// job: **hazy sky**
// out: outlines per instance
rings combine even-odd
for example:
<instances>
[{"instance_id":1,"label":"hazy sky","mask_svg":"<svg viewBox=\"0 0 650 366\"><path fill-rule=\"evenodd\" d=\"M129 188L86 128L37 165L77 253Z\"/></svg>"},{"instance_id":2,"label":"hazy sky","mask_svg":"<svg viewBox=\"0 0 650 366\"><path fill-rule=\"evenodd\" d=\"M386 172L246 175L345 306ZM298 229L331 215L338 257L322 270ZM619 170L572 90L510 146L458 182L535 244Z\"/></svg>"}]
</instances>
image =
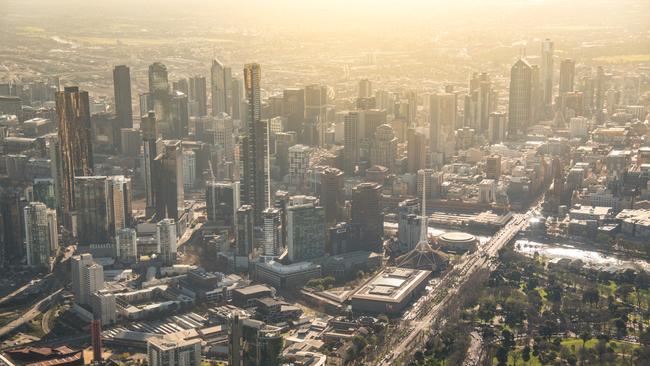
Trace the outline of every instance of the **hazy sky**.
<instances>
[{"instance_id":1,"label":"hazy sky","mask_svg":"<svg viewBox=\"0 0 650 366\"><path fill-rule=\"evenodd\" d=\"M32 17L43 16L50 18L68 15L94 17L140 17L176 19L194 17L224 26L255 26L285 28L295 25L317 27L325 30L329 27L353 28L357 26L369 26L391 32L404 27L442 24L455 24L466 28L492 21L503 22L508 15L512 21L528 19L534 24L551 24L555 22L595 23L614 23L628 21L618 18L638 14L639 20L648 15L650 1L646 0L346 0L109 0L0 0L0 13ZM589 16L598 13L598 17Z\"/></svg>"}]
</instances>

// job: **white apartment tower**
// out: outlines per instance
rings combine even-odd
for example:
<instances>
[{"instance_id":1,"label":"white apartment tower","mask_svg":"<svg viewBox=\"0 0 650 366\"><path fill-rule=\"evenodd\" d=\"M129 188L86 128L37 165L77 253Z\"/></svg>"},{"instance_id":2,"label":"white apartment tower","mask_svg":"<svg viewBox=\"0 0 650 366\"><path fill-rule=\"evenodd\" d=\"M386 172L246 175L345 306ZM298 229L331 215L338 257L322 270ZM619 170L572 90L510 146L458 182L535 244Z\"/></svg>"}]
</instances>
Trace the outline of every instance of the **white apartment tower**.
<instances>
[{"instance_id":1,"label":"white apartment tower","mask_svg":"<svg viewBox=\"0 0 650 366\"><path fill-rule=\"evenodd\" d=\"M158 253L159 253L164 265L169 266L175 264L176 260L177 245L176 222L172 219L164 219L157 223L157 229L156 236L158 244Z\"/></svg>"},{"instance_id":2,"label":"white apartment tower","mask_svg":"<svg viewBox=\"0 0 650 366\"><path fill-rule=\"evenodd\" d=\"M50 263L49 261L53 251L58 247L58 238L56 214L54 210L48 209L44 203L38 202L32 202L24 208L24 215L27 262L28 266L43 267L49 267Z\"/></svg>"}]
</instances>

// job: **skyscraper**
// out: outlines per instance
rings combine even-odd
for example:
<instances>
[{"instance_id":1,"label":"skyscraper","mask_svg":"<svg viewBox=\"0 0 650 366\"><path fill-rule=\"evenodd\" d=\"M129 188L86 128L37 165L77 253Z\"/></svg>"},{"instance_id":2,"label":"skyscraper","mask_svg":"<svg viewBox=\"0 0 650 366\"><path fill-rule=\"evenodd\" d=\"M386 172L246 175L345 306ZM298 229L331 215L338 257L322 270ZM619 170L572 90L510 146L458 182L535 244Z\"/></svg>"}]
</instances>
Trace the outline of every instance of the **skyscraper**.
<instances>
[{"instance_id":1,"label":"skyscraper","mask_svg":"<svg viewBox=\"0 0 650 366\"><path fill-rule=\"evenodd\" d=\"M122 175L118 175L114 176L110 176L109 178L111 186L111 196L113 208L112 210L113 216L114 231L116 232L131 225L133 220L132 211L132 190L131 179Z\"/></svg>"},{"instance_id":2,"label":"skyscraper","mask_svg":"<svg viewBox=\"0 0 650 366\"><path fill-rule=\"evenodd\" d=\"M343 172L337 168L327 167L321 174L321 182L320 203L323 207L325 211L325 219L328 224L332 224L340 220L344 204L344 198L343 194L344 182Z\"/></svg>"},{"instance_id":3,"label":"skyscraper","mask_svg":"<svg viewBox=\"0 0 650 366\"><path fill-rule=\"evenodd\" d=\"M154 178L154 189L156 209L156 214L159 219L170 218L179 221L184 212L184 180L182 148L182 142L179 140L165 140L162 142L163 150L155 159L153 168Z\"/></svg>"},{"instance_id":4,"label":"skyscraper","mask_svg":"<svg viewBox=\"0 0 650 366\"><path fill-rule=\"evenodd\" d=\"M292 206L287 209L287 243L288 257L291 262L297 262L317 258L323 256L325 252L325 238L326 234L325 215L323 207L316 206L312 203L306 203Z\"/></svg>"},{"instance_id":5,"label":"skyscraper","mask_svg":"<svg viewBox=\"0 0 650 366\"><path fill-rule=\"evenodd\" d=\"M220 61L215 59L212 63L211 72L211 90L212 114L216 116L222 113L231 114L232 82L232 75L230 67L225 67Z\"/></svg>"},{"instance_id":6,"label":"skyscraper","mask_svg":"<svg viewBox=\"0 0 650 366\"><path fill-rule=\"evenodd\" d=\"M289 184L298 188L299 192L304 186L307 172L310 167L310 158L313 150L308 146L298 144L293 146L289 147L288 151L289 165Z\"/></svg>"},{"instance_id":7,"label":"skyscraper","mask_svg":"<svg viewBox=\"0 0 650 366\"><path fill-rule=\"evenodd\" d=\"M499 180L501 177L501 156L497 155L493 155L486 158L486 178L490 179Z\"/></svg>"},{"instance_id":8,"label":"skyscraper","mask_svg":"<svg viewBox=\"0 0 650 366\"><path fill-rule=\"evenodd\" d=\"M58 246L57 222L55 211L47 208L45 204L38 202L31 202L24 210L25 234L26 242L27 266L44 267L49 268L50 264L49 259Z\"/></svg>"},{"instance_id":9,"label":"skyscraper","mask_svg":"<svg viewBox=\"0 0 650 366\"><path fill-rule=\"evenodd\" d=\"M531 66L526 60L519 58L511 68L511 72L509 96L509 127L508 125L509 136L523 135L531 123L531 92L532 88L531 77Z\"/></svg>"},{"instance_id":10,"label":"skyscraper","mask_svg":"<svg viewBox=\"0 0 650 366\"><path fill-rule=\"evenodd\" d=\"M232 313L228 319L228 341L229 353L228 365L239 366L280 366L280 356L283 346L283 339L280 332L280 328L267 325L261 321L248 318L237 310Z\"/></svg>"},{"instance_id":11,"label":"skyscraper","mask_svg":"<svg viewBox=\"0 0 650 366\"><path fill-rule=\"evenodd\" d=\"M282 248L284 244L284 240L283 235L284 231L282 226L283 222L281 213L282 213L280 209L272 207L268 207L263 212L263 222L264 244L264 256L269 257L278 257L282 252Z\"/></svg>"},{"instance_id":12,"label":"skyscraper","mask_svg":"<svg viewBox=\"0 0 650 366\"><path fill-rule=\"evenodd\" d=\"M560 70L559 95L562 99L563 94L569 92L574 92L575 65L575 61L571 59L566 59L561 61Z\"/></svg>"},{"instance_id":13,"label":"skyscraper","mask_svg":"<svg viewBox=\"0 0 650 366\"><path fill-rule=\"evenodd\" d=\"M195 187L197 181L196 178L197 165L196 158L196 153L191 150L187 150L182 152L183 158L183 166L184 186L185 190L189 192L191 190Z\"/></svg>"},{"instance_id":14,"label":"skyscraper","mask_svg":"<svg viewBox=\"0 0 650 366\"><path fill-rule=\"evenodd\" d=\"M605 74L604 70L602 66L598 66L595 84L595 112L597 120L600 123L604 122L604 115L603 111L605 96L606 85L605 78Z\"/></svg>"},{"instance_id":15,"label":"skyscraper","mask_svg":"<svg viewBox=\"0 0 650 366\"><path fill-rule=\"evenodd\" d=\"M426 160L426 136L413 128L407 130L407 172L414 174L420 169L425 168Z\"/></svg>"},{"instance_id":16,"label":"skyscraper","mask_svg":"<svg viewBox=\"0 0 650 366\"><path fill-rule=\"evenodd\" d=\"M84 305L90 305L90 298L92 294L104 288L104 280L103 267L93 261L93 258L91 254L82 254L71 258L72 287L77 303Z\"/></svg>"},{"instance_id":17,"label":"skyscraper","mask_svg":"<svg viewBox=\"0 0 650 366\"><path fill-rule=\"evenodd\" d=\"M236 219L236 213L240 206L240 182L219 182L209 181L206 186L206 204L208 221L228 228L233 231Z\"/></svg>"},{"instance_id":18,"label":"skyscraper","mask_svg":"<svg viewBox=\"0 0 650 366\"><path fill-rule=\"evenodd\" d=\"M58 131L59 143L59 151L56 158L60 158L60 171L57 171L59 201L63 223L68 230L72 231L71 213L74 209L75 185L75 176L92 176L93 166L92 139L88 93L84 91L79 91L78 87L66 87L63 92L57 92L56 99L56 106L59 122Z\"/></svg>"},{"instance_id":19,"label":"skyscraper","mask_svg":"<svg viewBox=\"0 0 650 366\"><path fill-rule=\"evenodd\" d=\"M137 233L135 229L129 228L125 228L120 230L119 230L116 236L116 256L121 262L134 263L138 260L137 243Z\"/></svg>"},{"instance_id":20,"label":"skyscraper","mask_svg":"<svg viewBox=\"0 0 650 366\"><path fill-rule=\"evenodd\" d=\"M117 116L118 123L121 128L133 128L132 103L131 85L130 76L130 70L128 66L124 65L119 65L114 67L113 71L114 91L115 109Z\"/></svg>"},{"instance_id":21,"label":"skyscraper","mask_svg":"<svg viewBox=\"0 0 650 366\"><path fill-rule=\"evenodd\" d=\"M359 82L358 93L358 97L361 98L368 98L372 96L372 84L370 80L368 79L360 79Z\"/></svg>"},{"instance_id":22,"label":"skyscraper","mask_svg":"<svg viewBox=\"0 0 650 366\"><path fill-rule=\"evenodd\" d=\"M106 176L81 176L75 178L75 186L74 205L75 209L71 214L75 223L73 232L77 239L78 245L103 244L109 243L112 239L111 236L111 207L110 197L111 189L109 181L107 181Z\"/></svg>"},{"instance_id":23,"label":"skyscraper","mask_svg":"<svg viewBox=\"0 0 650 366\"><path fill-rule=\"evenodd\" d=\"M444 145L450 138L455 130L457 109L456 102L456 95L449 93L439 93L430 96L429 112L430 116L429 139L429 151L441 153L444 152Z\"/></svg>"},{"instance_id":24,"label":"skyscraper","mask_svg":"<svg viewBox=\"0 0 650 366\"><path fill-rule=\"evenodd\" d=\"M475 129L477 132L484 133L488 127L488 116L491 111L492 97L492 92L489 74L483 72L479 74L475 73L470 80L470 111L466 111L466 117L471 117L468 126Z\"/></svg>"},{"instance_id":25,"label":"skyscraper","mask_svg":"<svg viewBox=\"0 0 650 366\"><path fill-rule=\"evenodd\" d=\"M159 124L158 130L159 132L168 133L170 128L169 121L171 112L170 99L170 92L167 69L165 65L159 62L156 62L149 66L148 76L149 84L149 93L151 100L151 105Z\"/></svg>"},{"instance_id":26,"label":"skyscraper","mask_svg":"<svg viewBox=\"0 0 650 366\"><path fill-rule=\"evenodd\" d=\"M231 99L232 105L231 107L232 111L232 118L238 120L244 119L244 116L242 116L242 108L243 84L241 78L232 78L232 95Z\"/></svg>"},{"instance_id":27,"label":"skyscraper","mask_svg":"<svg viewBox=\"0 0 650 366\"><path fill-rule=\"evenodd\" d=\"M253 216L254 214L252 206L248 205L242 205L237 211L237 218L236 223L237 227L236 238L236 255L240 257L247 257L252 253L254 245L254 237Z\"/></svg>"},{"instance_id":28,"label":"skyscraper","mask_svg":"<svg viewBox=\"0 0 650 366\"><path fill-rule=\"evenodd\" d=\"M196 113L192 113L192 116L207 116L207 93L206 78L203 76L198 75L189 78L189 101L196 103Z\"/></svg>"},{"instance_id":29,"label":"skyscraper","mask_svg":"<svg viewBox=\"0 0 650 366\"><path fill-rule=\"evenodd\" d=\"M375 135L371 143L370 152L370 161L372 165L378 165L387 168L392 172L394 172L394 167L398 142L393 129L389 124L384 124L375 129Z\"/></svg>"},{"instance_id":30,"label":"skyscraper","mask_svg":"<svg viewBox=\"0 0 650 366\"><path fill-rule=\"evenodd\" d=\"M553 57L554 47L554 43L549 39L547 39L542 42L541 47L541 71L543 90L543 97L544 105L548 106L552 105L552 99L554 67Z\"/></svg>"},{"instance_id":31,"label":"skyscraper","mask_svg":"<svg viewBox=\"0 0 650 366\"><path fill-rule=\"evenodd\" d=\"M349 111L344 117L344 166L346 173L353 174L360 161L360 144L362 137L362 128L364 116L363 111Z\"/></svg>"},{"instance_id":32,"label":"skyscraper","mask_svg":"<svg viewBox=\"0 0 650 366\"><path fill-rule=\"evenodd\" d=\"M507 117L505 112L492 112L489 117L489 121L487 133L487 137L488 141L492 144L497 144L502 142L505 140L507 131Z\"/></svg>"},{"instance_id":33,"label":"skyscraper","mask_svg":"<svg viewBox=\"0 0 650 366\"><path fill-rule=\"evenodd\" d=\"M32 186L33 194L33 201L45 203L47 207L52 209L56 209L56 195L55 191L56 185L54 179L48 178L35 178Z\"/></svg>"},{"instance_id":34,"label":"skyscraper","mask_svg":"<svg viewBox=\"0 0 650 366\"><path fill-rule=\"evenodd\" d=\"M215 122L214 131L214 141L217 148L223 151L222 155L224 160L230 162L235 162L235 149L234 130L233 119L226 114L222 114L219 116L213 117Z\"/></svg>"},{"instance_id":35,"label":"skyscraper","mask_svg":"<svg viewBox=\"0 0 650 366\"><path fill-rule=\"evenodd\" d=\"M74 214L76 225L76 235L80 245L101 244L112 242L118 230L127 227L131 221L131 188L130 179L123 176L89 176L75 178L75 209Z\"/></svg>"},{"instance_id":36,"label":"skyscraper","mask_svg":"<svg viewBox=\"0 0 650 366\"><path fill-rule=\"evenodd\" d=\"M261 97L260 93L261 71L259 64L247 64L244 69L247 110L247 134L242 137L242 149L241 154L243 169L241 188L241 203L253 206L255 222L261 223L262 212L267 206L267 184L266 163L268 143L267 134L267 123L261 120Z\"/></svg>"},{"instance_id":37,"label":"skyscraper","mask_svg":"<svg viewBox=\"0 0 650 366\"><path fill-rule=\"evenodd\" d=\"M154 111L150 111L147 116L142 116L140 126L142 131L143 145L143 162L145 186L145 204L146 202L145 215L150 218L155 212L156 208L155 181L156 179L154 175L155 164L155 160L157 156L157 146L156 142L157 136L156 120Z\"/></svg>"},{"instance_id":38,"label":"skyscraper","mask_svg":"<svg viewBox=\"0 0 650 366\"><path fill-rule=\"evenodd\" d=\"M406 91L406 98L408 105L407 114L406 118L408 125L415 125L417 121L417 113L418 99L417 92L413 90Z\"/></svg>"},{"instance_id":39,"label":"skyscraper","mask_svg":"<svg viewBox=\"0 0 650 366\"><path fill-rule=\"evenodd\" d=\"M24 224L24 213L23 209L27 203L21 196L21 190L15 187L0 187L0 265L4 264L8 261L16 259L21 260L24 255L24 249L23 245L25 232L23 228Z\"/></svg>"},{"instance_id":40,"label":"skyscraper","mask_svg":"<svg viewBox=\"0 0 650 366\"><path fill-rule=\"evenodd\" d=\"M299 137L299 141L303 141L303 124L305 120L305 90L298 88L288 88L283 91L283 97L282 104L283 116L287 118L287 131L294 131L298 133Z\"/></svg>"},{"instance_id":41,"label":"skyscraper","mask_svg":"<svg viewBox=\"0 0 650 366\"><path fill-rule=\"evenodd\" d=\"M361 225L361 247L367 250L377 252L383 252L383 244L381 239L383 234L383 215L381 205L381 186L375 183L361 183L354 187L352 191L352 210L351 215L352 223L357 223Z\"/></svg>"},{"instance_id":42,"label":"skyscraper","mask_svg":"<svg viewBox=\"0 0 650 366\"><path fill-rule=\"evenodd\" d=\"M543 93L542 86L540 80L541 76L540 73L540 69L538 65L531 65L531 123L534 124L540 121L544 115L544 110L545 110L543 98Z\"/></svg>"},{"instance_id":43,"label":"skyscraper","mask_svg":"<svg viewBox=\"0 0 650 366\"><path fill-rule=\"evenodd\" d=\"M327 127L327 121L326 116L327 114L328 92L327 86L318 84L313 84L305 86L305 122L313 127L309 130L315 130L318 139L314 141L310 141L312 145L322 146L326 145L324 139Z\"/></svg>"},{"instance_id":44,"label":"skyscraper","mask_svg":"<svg viewBox=\"0 0 650 366\"><path fill-rule=\"evenodd\" d=\"M166 136L170 138L179 139L187 137L189 130L189 104L187 95L179 91L175 91L169 96L170 102L170 121Z\"/></svg>"},{"instance_id":45,"label":"skyscraper","mask_svg":"<svg viewBox=\"0 0 650 366\"><path fill-rule=\"evenodd\" d=\"M162 260L163 265L170 266L176 263L177 241L176 223L173 219L167 218L158 222L156 226L156 238L158 245L158 252Z\"/></svg>"}]
</instances>

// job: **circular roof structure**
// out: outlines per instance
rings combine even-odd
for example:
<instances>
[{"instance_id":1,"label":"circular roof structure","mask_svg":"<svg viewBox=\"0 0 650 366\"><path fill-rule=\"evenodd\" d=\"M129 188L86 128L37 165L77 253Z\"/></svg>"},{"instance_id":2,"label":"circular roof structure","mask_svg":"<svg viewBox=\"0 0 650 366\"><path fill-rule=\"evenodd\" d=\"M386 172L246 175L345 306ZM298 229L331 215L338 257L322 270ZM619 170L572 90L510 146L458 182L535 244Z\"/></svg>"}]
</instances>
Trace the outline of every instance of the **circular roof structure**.
<instances>
[{"instance_id":1,"label":"circular roof structure","mask_svg":"<svg viewBox=\"0 0 650 366\"><path fill-rule=\"evenodd\" d=\"M450 232L442 234L437 238L442 242L452 244L461 244L466 243L468 244L473 243L477 240L475 236L467 233L461 232Z\"/></svg>"}]
</instances>

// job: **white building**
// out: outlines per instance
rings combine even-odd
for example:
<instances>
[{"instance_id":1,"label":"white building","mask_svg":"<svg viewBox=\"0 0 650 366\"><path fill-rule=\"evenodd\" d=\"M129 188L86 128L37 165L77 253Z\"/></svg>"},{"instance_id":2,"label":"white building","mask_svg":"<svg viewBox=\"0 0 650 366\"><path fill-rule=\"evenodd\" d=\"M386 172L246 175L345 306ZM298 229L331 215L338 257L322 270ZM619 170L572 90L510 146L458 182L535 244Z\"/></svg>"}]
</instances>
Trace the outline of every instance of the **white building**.
<instances>
[{"instance_id":1,"label":"white building","mask_svg":"<svg viewBox=\"0 0 650 366\"><path fill-rule=\"evenodd\" d=\"M307 146L299 144L291 146L288 150L289 152L289 184L296 187L300 187L304 182L309 166L312 149Z\"/></svg>"},{"instance_id":2,"label":"white building","mask_svg":"<svg viewBox=\"0 0 650 366\"><path fill-rule=\"evenodd\" d=\"M44 203L38 202L32 202L24 208L24 216L27 260L28 266L41 266L50 268L50 258L58 246L58 238L56 212L48 208Z\"/></svg>"},{"instance_id":3,"label":"white building","mask_svg":"<svg viewBox=\"0 0 650 366\"><path fill-rule=\"evenodd\" d=\"M588 136L588 119L584 117L575 117L571 118L569 123L570 135L571 138L583 138Z\"/></svg>"},{"instance_id":4,"label":"white building","mask_svg":"<svg viewBox=\"0 0 650 366\"><path fill-rule=\"evenodd\" d=\"M147 344L148 364L151 366L195 366L201 364L201 340L197 338L189 340L184 339L179 335L169 334L162 337L153 337L148 339Z\"/></svg>"},{"instance_id":5,"label":"white building","mask_svg":"<svg viewBox=\"0 0 650 366\"><path fill-rule=\"evenodd\" d=\"M417 196L421 198L422 194L423 181L426 176L427 198L436 198L440 196L442 184L444 183L444 172L435 171L434 169L420 169L417 173Z\"/></svg>"},{"instance_id":6,"label":"white building","mask_svg":"<svg viewBox=\"0 0 650 366\"><path fill-rule=\"evenodd\" d=\"M101 320L101 325L107 325L116 323L117 319L117 314L116 299L114 295L107 292L99 291L91 296L91 305L93 312L94 317Z\"/></svg>"},{"instance_id":7,"label":"white building","mask_svg":"<svg viewBox=\"0 0 650 366\"><path fill-rule=\"evenodd\" d=\"M230 162L235 161L235 152L234 129L233 121L231 117L226 114L221 114L214 119L214 123L215 143L217 147L223 150L225 160Z\"/></svg>"},{"instance_id":8,"label":"white building","mask_svg":"<svg viewBox=\"0 0 650 366\"><path fill-rule=\"evenodd\" d=\"M103 267L100 265L94 262L91 254L82 254L71 258L72 274L72 286L77 302L78 303L84 305L90 304L90 295L104 288L104 282Z\"/></svg>"},{"instance_id":9,"label":"white building","mask_svg":"<svg viewBox=\"0 0 650 366\"><path fill-rule=\"evenodd\" d=\"M479 202L484 203L489 203L494 202L496 198L496 194L497 186L495 179L483 179L479 184Z\"/></svg>"},{"instance_id":10,"label":"white building","mask_svg":"<svg viewBox=\"0 0 650 366\"><path fill-rule=\"evenodd\" d=\"M118 259L123 262L137 262L138 257L137 252L137 230L130 228L126 228L119 231L116 237L116 255Z\"/></svg>"},{"instance_id":11,"label":"white building","mask_svg":"<svg viewBox=\"0 0 650 366\"><path fill-rule=\"evenodd\" d=\"M194 151L189 150L187 151L183 151L183 170L184 186L185 190L189 190L195 187L196 181L196 155Z\"/></svg>"},{"instance_id":12,"label":"white building","mask_svg":"<svg viewBox=\"0 0 650 366\"><path fill-rule=\"evenodd\" d=\"M169 219L164 219L157 223L156 237L158 245L158 253L159 253L164 265L173 265L176 261L177 243L176 224L174 220L167 218Z\"/></svg>"},{"instance_id":13,"label":"white building","mask_svg":"<svg viewBox=\"0 0 650 366\"><path fill-rule=\"evenodd\" d=\"M263 218L264 224L263 228L264 236L264 256L269 257L278 257L281 253L283 242L283 233L281 211L278 209L269 207L263 211Z\"/></svg>"},{"instance_id":14,"label":"white building","mask_svg":"<svg viewBox=\"0 0 650 366\"><path fill-rule=\"evenodd\" d=\"M285 117L276 117L269 119L269 131L271 136L273 136L277 133L285 131L287 122L287 118Z\"/></svg>"}]
</instances>

